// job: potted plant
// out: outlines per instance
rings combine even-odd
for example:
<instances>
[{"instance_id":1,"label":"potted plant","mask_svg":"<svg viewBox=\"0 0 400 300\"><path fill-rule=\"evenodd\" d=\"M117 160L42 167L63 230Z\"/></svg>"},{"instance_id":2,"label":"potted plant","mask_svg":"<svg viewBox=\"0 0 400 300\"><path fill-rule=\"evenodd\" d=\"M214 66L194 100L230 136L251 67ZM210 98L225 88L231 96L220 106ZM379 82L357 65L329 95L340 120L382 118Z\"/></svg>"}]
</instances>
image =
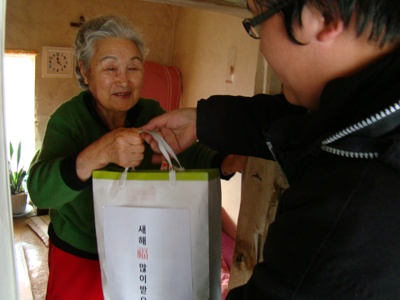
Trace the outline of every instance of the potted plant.
<instances>
[{"instance_id":1,"label":"potted plant","mask_svg":"<svg viewBox=\"0 0 400 300\"><path fill-rule=\"evenodd\" d=\"M25 189L25 181L27 173L22 166L20 169L19 163L20 165L21 149L21 142L19 142L17 151L16 156L17 154L16 161L16 169L13 171L11 162L13 159L14 153L14 149L10 141L10 161L8 161L8 166L10 186L11 195L12 203L12 208L13 214L20 214L25 212L27 208L27 193Z\"/></svg>"}]
</instances>

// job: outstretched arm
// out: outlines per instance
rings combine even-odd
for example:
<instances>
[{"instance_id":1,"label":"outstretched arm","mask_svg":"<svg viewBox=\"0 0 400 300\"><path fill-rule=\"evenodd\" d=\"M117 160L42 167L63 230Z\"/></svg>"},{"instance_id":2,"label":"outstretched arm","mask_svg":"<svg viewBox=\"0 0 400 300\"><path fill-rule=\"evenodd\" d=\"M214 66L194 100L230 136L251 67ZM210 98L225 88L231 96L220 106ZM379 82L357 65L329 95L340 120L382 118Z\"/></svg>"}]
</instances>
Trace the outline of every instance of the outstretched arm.
<instances>
[{"instance_id":1,"label":"outstretched arm","mask_svg":"<svg viewBox=\"0 0 400 300\"><path fill-rule=\"evenodd\" d=\"M187 149L197 141L196 126L196 108L184 108L182 109L178 109L153 118L150 122L140 128L142 130L151 131L155 131L161 134L176 154L178 154ZM151 135L144 132L141 132L142 136L155 152L159 153L158 145Z\"/></svg>"}]
</instances>

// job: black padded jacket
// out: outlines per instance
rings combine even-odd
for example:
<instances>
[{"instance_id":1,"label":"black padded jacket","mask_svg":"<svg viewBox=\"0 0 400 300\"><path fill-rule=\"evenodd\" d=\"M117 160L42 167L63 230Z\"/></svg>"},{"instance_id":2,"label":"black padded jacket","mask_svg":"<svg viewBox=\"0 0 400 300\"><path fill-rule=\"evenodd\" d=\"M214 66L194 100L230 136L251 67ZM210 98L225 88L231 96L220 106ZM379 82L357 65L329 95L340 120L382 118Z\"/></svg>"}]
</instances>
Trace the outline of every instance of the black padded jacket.
<instances>
[{"instance_id":1,"label":"black padded jacket","mask_svg":"<svg viewBox=\"0 0 400 300\"><path fill-rule=\"evenodd\" d=\"M245 285L232 290L228 295L227 300L290 299L400 299L400 56L398 52L391 54L351 77L334 80L327 85L322 94L319 111L309 112L287 103L282 95L257 95L253 97L215 96L199 102L197 112L197 133L199 141L219 151L276 160L286 175L290 186L280 197L276 218L269 229L263 252L264 261L255 266L251 278Z\"/></svg>"}]
</instances>

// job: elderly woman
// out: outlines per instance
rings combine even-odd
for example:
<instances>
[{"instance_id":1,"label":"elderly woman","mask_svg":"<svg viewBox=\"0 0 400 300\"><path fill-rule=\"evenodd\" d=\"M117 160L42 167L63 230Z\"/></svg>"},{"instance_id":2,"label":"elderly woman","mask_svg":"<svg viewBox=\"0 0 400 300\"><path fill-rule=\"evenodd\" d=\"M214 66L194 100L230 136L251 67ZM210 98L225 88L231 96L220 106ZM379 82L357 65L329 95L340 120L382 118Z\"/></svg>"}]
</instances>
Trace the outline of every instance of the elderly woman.
<instances>
[{"instance_id":1,"label":"elderly woman","mask_svg":"<svg viewBox=\"0 0 400 300\"><path fill-rule=\"evenodd\" d=\"M152 151L143 141L137 129L154 117L164 112L157 101L140 98L144 72L143 65L146 53L146 49L140 34L132 24L123 18L111 16L103 16L87 21L79 31L75 40L76 74L84 91L60 106L50 118L40 152L30 167L28 186L30 196L35 205L40 208L50 208L50 220L49 279L46 299L103 299L95 233L91 175L93 170L111 165L149 169L161 168L151 162ZM224 163L225 173L233 172L231 160L199 144L197 144L180 155L180 160L186 168L220 167Z\"/></svg>"}]
</instances>

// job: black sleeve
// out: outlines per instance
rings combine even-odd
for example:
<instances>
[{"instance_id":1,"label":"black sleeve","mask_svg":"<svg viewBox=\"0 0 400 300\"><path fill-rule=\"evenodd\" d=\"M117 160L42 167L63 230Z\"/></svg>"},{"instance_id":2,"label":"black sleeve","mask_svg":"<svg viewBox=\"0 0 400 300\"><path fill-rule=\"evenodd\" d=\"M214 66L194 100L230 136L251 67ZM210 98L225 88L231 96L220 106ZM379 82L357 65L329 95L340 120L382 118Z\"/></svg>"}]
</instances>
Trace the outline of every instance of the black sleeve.
<instances>
[{"instance_id":1,"label":"black sleeve","mask_svg":"<svg viewBox=\"0 0 400 300\"><path fill-rule=\"evenodd\" d=\"M92 183L92 178L91 178L85 182L82 182L79 178L76 172L76 161L78 154L75 154L65 158L61 163L60 168L61 175L64 181L71 189L79 191L80 190L87 189L85 188L91 187Z\"/></svg>"},{"instance_id":2,"label":"black sleeve","mask_svg":"<svg viewBox=\"0 0 400 300\"><path fill-rule=\"evenodd\" d=\"M305 112L304 108L293 105L287 102L283 95L272 95L260 94L253 97L231 96L213 96L206 100L200 100L197 105L197 135L200 142L220 152L271 159L264 134L277 119L293 114L297 114Z\"/></svg>"},{"instance_id":3,"label":"black sleeve","mask_svg":"<svg viewBox=\"0 0 400 300\"><path fill-rule=\"evenodd\" d=\"M230 180L236 173L225 175L223 174L221 166L223 161L227 155L221 153L217 153L213 158L211 163L211 167L213 168L217 168L219 169L220 177L221 179L226 180Z\"/></svg>"},{"instance_id":4,"label":"black sleeve","mask_svg":"<svg viewBox=\"0 0 400 300\"><path fill-rule=\"evenodd\" d=\"M233 290L230 290L226 298L226 300L243 300L244 298L244 285L231 289Z\"/></svg>"}]
</instances>

